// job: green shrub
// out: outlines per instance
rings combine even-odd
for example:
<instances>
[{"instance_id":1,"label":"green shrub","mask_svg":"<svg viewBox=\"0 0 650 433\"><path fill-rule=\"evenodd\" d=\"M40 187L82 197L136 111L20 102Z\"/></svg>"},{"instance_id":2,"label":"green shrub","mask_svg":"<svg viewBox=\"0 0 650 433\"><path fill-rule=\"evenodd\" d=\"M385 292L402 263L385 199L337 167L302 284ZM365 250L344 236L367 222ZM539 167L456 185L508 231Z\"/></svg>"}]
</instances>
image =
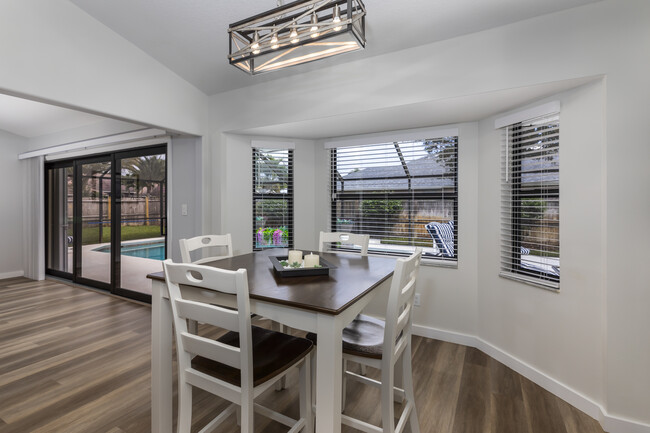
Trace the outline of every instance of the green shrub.
<instances>
[{"instance_id":1,"label":"green shrub","mask_svg":"<svg viewBox=\"0 0 650 433\"><path fill-rule=\"evenodd\" d=\"M399 216L403 209L402 202L399 200L388 200L362 200L361 205L361 211L364 218L390 217L391 219Z\"/></svg>"},{"instance_id":2,"label":"green shrub","mask_svg":"<svg viewBox=\"0 0 650 433\"><path fill-rule=\"evenodd\" d=\"M521 218L523 219L536 220L543 219L545 211L546 213L547 204L545 200L533 199L528 198L521 200Z\"/></svg>"}]
</instances>

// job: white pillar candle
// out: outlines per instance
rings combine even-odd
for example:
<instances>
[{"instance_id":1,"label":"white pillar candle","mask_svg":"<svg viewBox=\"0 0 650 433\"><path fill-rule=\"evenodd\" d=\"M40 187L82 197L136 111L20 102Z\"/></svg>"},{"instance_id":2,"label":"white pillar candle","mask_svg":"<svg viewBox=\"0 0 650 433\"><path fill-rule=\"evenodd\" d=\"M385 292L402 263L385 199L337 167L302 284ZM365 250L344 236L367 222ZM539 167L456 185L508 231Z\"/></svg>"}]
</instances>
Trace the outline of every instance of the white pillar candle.
<instances>
[{"instance_id":1,"label":"white pillar candle","mask_svg":"<svg viewBox=\"0 0 650 433\"><path fill-rule=\"evenodd\" d=\"M302 251L298 250L290 250L288 255L288 259L287 260L289 264L292 264L296 262L301 263L302 263L303 258L302 257Z\"/></svg>"},{"instance_id":2,"label":"white pillar candle","mask_svg":"<svg viewBox=\"0 0 650 433\"><path fill-rule=\"evenodd\" d=\"M304 266L305 268L310 267L314 267L319 265L319 255L315 255L312 253L304 256Z\"/></svg>"}]
</instances>

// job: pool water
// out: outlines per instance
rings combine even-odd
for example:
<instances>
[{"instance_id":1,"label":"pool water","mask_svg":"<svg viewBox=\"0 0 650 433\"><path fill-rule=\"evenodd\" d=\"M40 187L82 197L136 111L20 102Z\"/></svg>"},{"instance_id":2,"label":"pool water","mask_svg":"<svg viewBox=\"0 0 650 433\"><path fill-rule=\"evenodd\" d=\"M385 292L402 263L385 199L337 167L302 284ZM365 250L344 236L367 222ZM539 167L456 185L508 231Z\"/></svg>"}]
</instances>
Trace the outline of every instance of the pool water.
<instances>
[{"instance_id":1,"label":"pool water","mask_svg":"<svg viewBox=\"0 0 650 433\"><path fill-rule=\"evenodd\" d=\"M156 242L154 243L127 244L121 246L121 255L158 260L165 260L165 246L164 242ZM105 252L110 253L110 246L105 246L96 249L93 251Z\"/></svg>"},{"instance_id":2,"label":"pool water","mask_svg":"<svg viewBox=\"0 0 650 433\"><path fill-rule=\"evenodd\" d=\"M130 245L122 245L121 250L121 254L129 256L159 260L165 260L165 246L164 242L159 242L157 243L142 244Z\"/></svg>"}]
</instances>

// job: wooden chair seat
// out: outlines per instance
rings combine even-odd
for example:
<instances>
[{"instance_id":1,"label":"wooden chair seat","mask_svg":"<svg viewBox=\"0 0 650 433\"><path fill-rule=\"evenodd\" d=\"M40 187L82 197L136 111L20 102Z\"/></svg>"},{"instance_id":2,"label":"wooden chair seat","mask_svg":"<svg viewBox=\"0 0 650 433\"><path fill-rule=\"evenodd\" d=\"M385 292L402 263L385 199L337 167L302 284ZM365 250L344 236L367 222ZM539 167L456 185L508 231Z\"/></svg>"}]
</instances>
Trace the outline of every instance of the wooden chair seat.
<instances>
[{"instance_id":1,"label":"wooden chair seat","mask_svg":"<svg viewBox=\"0 0 650 433\"><path fill-rule=\"evenodd\" d=\"M302 360L313 348L312 341L259 327L252 326L253 380L253 386L257 386L280 374ZM192 368L236 386L241 386L241 373L239 369L196 355L192 360ZM230 346L239 347L239 334L231 331L216 340Z\"/></svg>"},{"instance_id":2,"label":"wooden chair seat","mask_svg":"<svg viewBox=\"0 0 650 433\"><path fill-rule=\"evenodd\" d=\"M342 335L343 347L343 352L350 355L354 355L367 358L382 359L382 346L384 341L385 321L365 315L358 315L343 331ZM308 333L306 338L311 341L316 345L317 343L317 335L313 333Z\"/></svg>"}]
</instances>

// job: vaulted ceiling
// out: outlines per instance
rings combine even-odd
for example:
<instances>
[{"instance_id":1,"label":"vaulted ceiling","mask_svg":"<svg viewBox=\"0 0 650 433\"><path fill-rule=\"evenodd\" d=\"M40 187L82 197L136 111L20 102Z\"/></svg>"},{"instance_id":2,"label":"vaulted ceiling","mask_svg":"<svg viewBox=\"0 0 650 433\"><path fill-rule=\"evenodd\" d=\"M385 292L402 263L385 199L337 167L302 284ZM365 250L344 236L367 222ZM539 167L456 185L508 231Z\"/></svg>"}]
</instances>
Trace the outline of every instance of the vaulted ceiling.
<instances>
[{"instance_id":1,"label":"vaulted ceiling","mask_svg":"<svg viewBox=\"0 0 650 433\"><path fill-rule=\"evenodd\" d=\"M102 24L114 31L206 94L211 95L305 72L323 66L365 58L451 38L598 1L592 0L363 0L367 10L367 46L365 50L263 75L252 77L228 64L227 27L232 23L277 6L283 0L69 0ZM0 94L0 129L26 137L35 137L102 121L98 116ZM572 82L496 94L472 101L469 106L466 99L433 103L427 109L445 113L444 122L473 120L533 97L538 97L579 84ZM366 132L363 119L355 118L354 128L345 128L346 122L338 122L340 130L334 131L310 122L274 126L245 132L256 134L299 136L306 138ZM396 125L403 127L421 127L416 115L422 107L401 107L402 116L396 116L389 110L384 115L388 120L400 117L413 119L412 125Z\"/></svg>"},{"instance_id":2,"label":"vaulted ceiling","mask_svg":"<svg viewBox=\"0 0 650 433\"><path fill-rule=\"evenodd\" d=\"M279 0L193 0L189 1L169 0L69 0L93 17L131 42L205 93L210 95L303 72L329 64L378 55L455 37L594 2L599 0L363 0L367 10L367 46L365 50L260 76L251 77L229 65L227 59L228 50L227 31L229 24L276 7Z\"/></svg>"}]
</instances>

